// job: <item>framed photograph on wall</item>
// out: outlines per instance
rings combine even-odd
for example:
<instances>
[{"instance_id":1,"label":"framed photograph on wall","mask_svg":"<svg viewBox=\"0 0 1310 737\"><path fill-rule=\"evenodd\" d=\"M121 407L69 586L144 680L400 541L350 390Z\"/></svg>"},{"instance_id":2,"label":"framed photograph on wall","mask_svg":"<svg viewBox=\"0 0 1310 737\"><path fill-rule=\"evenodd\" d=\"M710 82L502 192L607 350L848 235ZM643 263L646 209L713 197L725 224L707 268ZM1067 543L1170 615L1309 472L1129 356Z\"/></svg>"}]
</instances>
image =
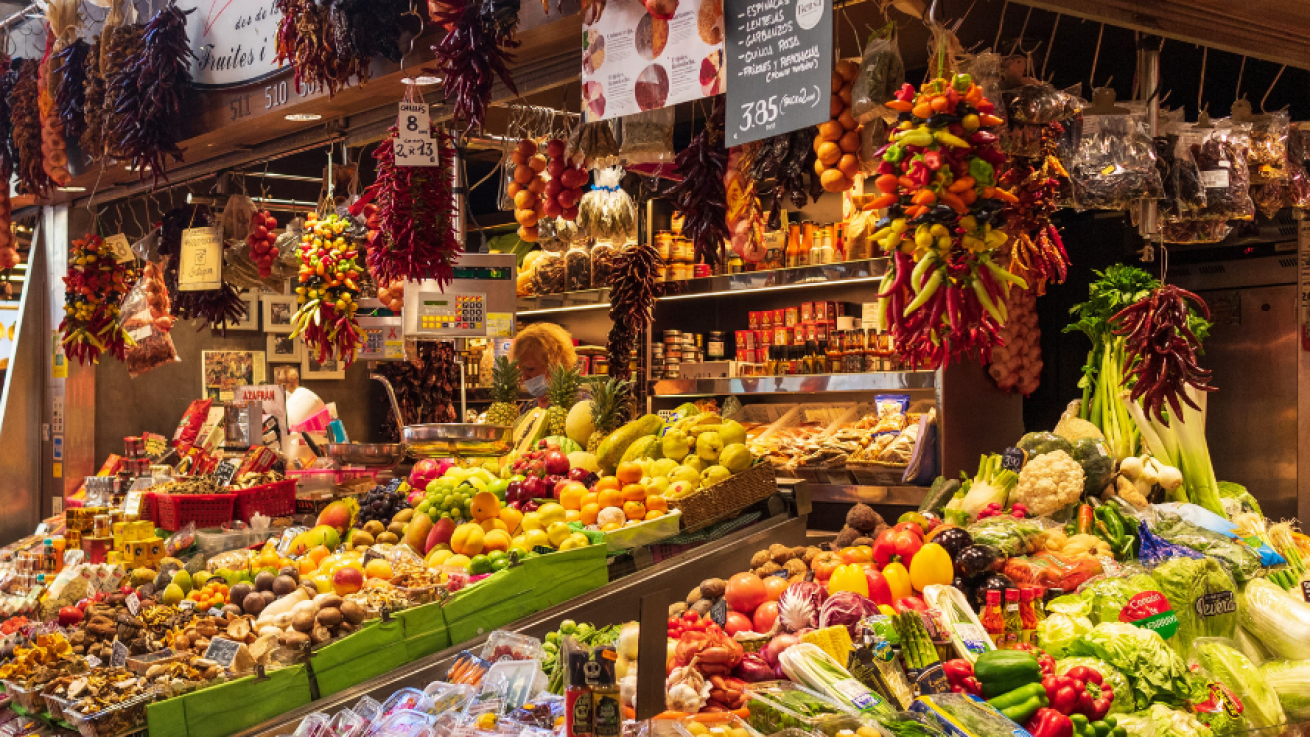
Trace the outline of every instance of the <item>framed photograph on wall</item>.
<instances>
[{"instance_id":1,"label":"framed photograph on wall","mask_svg":"<svg viewBox=\"0 0 1310 737\"><path fill-rule=\"evenodd\" d=\"M204 397L218 401L229 401L233 399L237 387L241 386L263 384L265 374L265 357L263 352L247 351L202 351L202 380Z\"/></svg>"},{"instance_id":2,"label":"framed photograph on wall","mask_svg":"<svg viewBox=\"0 0 1310 737\"><path fill-rule=\"evenodd\" d=\"M300 338L292 338L287 335L270 334L265 337L267 344L266 353L268 363L301 363L304 351L304 345Z\"/></svg>"},{"instance_id":3,"label":"framed photograph on wall","mask_svg":"<svg viewBox=\"0 0 1310 737\"><path fill-rule=\"evenodd\" d=\"M260 299L262 310L264 331L268 333L281 334L290 334L293 330L292 320L298 309L296 295L263 295Z\"/></svg>"},{"instance_id":4,"label":"framed photograph on wall","mask_svg":"<svg viewBox=\"0 0 1310 737\"><path fill-rule=\"evenodd\" d=\"M244 318L236 322L232 322L227 325L227 330L244 331L258 331L260 323L260 298L257 292L246 291L239 295L246 308L246 314Z\"/></svg>"},{"instance_id":5,"label":"framed photograph on wall","mask_svg":"<svg viewBox=\"0 0 1310 737\"><path fill-rule=\"evenodd\" d=\"M289 394L295 390L299 385L300 375L300 369L298 365L290 364L280 365L271 366L273 382L283 387L285 391Z\"/></svg>"},{"instance_id":6,"label":"framed photograph on wall","mask_svg":"<svg viewBox=\"0 0 1310 737\"><path fill-rule=\"evenodd\" d=\"M324 380L340 380L345 378L345 372L343 364L339 361L335 360L320 363L311 356L309 351L305 350L302 357L300 376L301 381Z\"/></svg>"}]
</instances>

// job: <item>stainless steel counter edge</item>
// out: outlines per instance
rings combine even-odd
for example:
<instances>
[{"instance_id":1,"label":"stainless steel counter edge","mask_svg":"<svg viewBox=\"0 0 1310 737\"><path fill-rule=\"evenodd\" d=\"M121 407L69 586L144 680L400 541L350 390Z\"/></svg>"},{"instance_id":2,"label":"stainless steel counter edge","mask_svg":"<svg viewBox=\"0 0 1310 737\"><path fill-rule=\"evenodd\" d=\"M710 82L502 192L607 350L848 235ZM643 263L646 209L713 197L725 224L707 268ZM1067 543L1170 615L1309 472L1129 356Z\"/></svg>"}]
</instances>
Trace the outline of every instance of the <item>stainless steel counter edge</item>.
<instances>
[{"instance_id":1,"label":"stainless steel counter edge","mask_svg":"<svg viewBox=\"0 0 1310 737\"><path fill-rule=\"evenodd\" d=\"M640 598L646 592L668 589L680 598L706 578L715 576L726 577L749 568L749 561L753 553L776 542L792 546L807 545L805 517L773 518L623 578L583 596L510 624L503 629L542 638L566 618L604 626L637 619ZM290 735L305 716L317 711L332 714L368 695L381 702L398 689L406 687L422 688L443 676L456 656L463 650L476 649L487 639L485 635L406 665L391 672L239 733L236 737Z\"/></svg>"}]
</instances>

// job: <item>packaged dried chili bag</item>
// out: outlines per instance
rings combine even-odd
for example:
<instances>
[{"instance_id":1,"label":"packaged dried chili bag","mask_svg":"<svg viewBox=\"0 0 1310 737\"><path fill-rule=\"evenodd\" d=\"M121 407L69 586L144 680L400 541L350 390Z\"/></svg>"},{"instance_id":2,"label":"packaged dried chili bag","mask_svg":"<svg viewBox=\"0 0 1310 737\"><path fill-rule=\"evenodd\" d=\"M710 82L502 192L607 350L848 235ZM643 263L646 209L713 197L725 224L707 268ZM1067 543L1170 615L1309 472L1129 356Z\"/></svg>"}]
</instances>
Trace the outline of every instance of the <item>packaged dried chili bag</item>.
<instances>
[{"instance_id":1,"label":"packaged dried chili bag","mask_svg":"<svg viewBox=\"0 0 1310 737\"><path fill-rule=\"evenodd\" d=\"M1110 210L1124 210L1140 199L1160 199L1164 194L1156 159L1154 143L1146 133L1142 119L1136 115L1084 115L1083 120L1083 134L1072 165L1069 169L1075 207L1081 210L1099 209Z\"/></svg>"},{"instance_id":2,"label":"packaged dried chili bag","mask_svg":"<svg viewBox=\"0 0 1310 737\"><path fill-rule=\"evenodd\" d=\"M1284 110L1250 118L1250 142L1248 160L1252 182L1259 184L1287 179L1287 142L1290 125L1288 112ZM1235 109L1234 118L1240 121L1241 117Z\"/></svg>"},{"instance_id":3,"label":"packaged dried chili bag","mask_svg":"<svg viewBox=\"0 0 1310 737\"><path fill-rule=\"evenodd\" d=\"M884 103L892 99L905 81L905 68L899 49L895 24L891 23L873 32L865 47L855 81L852 88L851 113L857 122L865 123L880 118L890 123L896 121L897 113L885 107Z\"/></svg>"},{"instance_id":4,"label":"packaged dried chili bag","mask_svg":"<svg viewBox=\"0 0 1310 737\"><path fill-rule=\"evenodd\" d=\"M1155 138L1157 161L1157 168L1160 172L1164 196L1159 203L1159 215L1167 221L1183 219L1183 211L1198 211L1205 206L1205 189L1201 184L1199 170L1191 156L1188 146L1191 139L1200 138L1189 126L1173 123L1166 127L1164 134Z\"/></svg>"},{"instance_id":5,"label":"packaged dried chili bag","mask_svg":"<svg viewBox=\"0 0 1310 737\"><path fill-rule=\"evenodd\" d=\"M1272 218L1284 207L1294 207L1303 208L1310 207L1310 178L1307 174L1306 161L1307 150L1306 131L1301 131L1294 125L1289 129L1287 145L1286 179L1252 186L1252 197L1258 209L1267 217Z\"/></svg>"},{"instance_id":6,"label":"packaged dried chili bag","mask_svg":"<svg viewBox=\"0 0 1310 737\"><path fill-rule=\"evenodd\" d=\"M142 276L127 295L121 307L124 329L134 344L127 347L124 359L130 377L134 378L163 365L180 361L169 332L160 326L151 308L149 290L151 276Z\"/></svg>"},{"instance_id":7,"label":"packaged dried chili bag","mask_svg":"<svg viewBox=\"0 0 1310 737\"><path fill-rule=\"evenodd\" d=\"M1162 224L1161 231L1164 242L1175 244L1204 244L1221 242L1232 231L1227 222L1220 220L1182 220L1180 221L1167 221Z\"/></svg>"},{"instance_id":8,"label":"packaged dried chili bag","mask_svg":"<svg viewBox=\"0 0 1310 737\"><path fill-rule=\"evenodd\" d=\"M1212 129L1195 128L1187 143L1187 149L1199 172L1200 182L1205 189L1205 203L1200 209L1182 209L1181 219L1226 220L1252 220L1256 209L1250 195L1250 177L1247 163L1250 140L1249 125L1226 120L1217 122Z\"/></svg>"}]
</instances>

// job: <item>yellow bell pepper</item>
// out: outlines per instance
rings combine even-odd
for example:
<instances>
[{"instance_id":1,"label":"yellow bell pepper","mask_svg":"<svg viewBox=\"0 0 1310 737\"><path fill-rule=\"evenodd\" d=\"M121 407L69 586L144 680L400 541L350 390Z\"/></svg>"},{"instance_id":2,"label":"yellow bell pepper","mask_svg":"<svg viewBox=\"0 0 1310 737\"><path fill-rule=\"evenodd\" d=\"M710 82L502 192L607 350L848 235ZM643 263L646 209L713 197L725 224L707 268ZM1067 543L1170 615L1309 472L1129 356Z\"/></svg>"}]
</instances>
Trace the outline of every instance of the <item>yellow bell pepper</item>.
<instances>
[{"instance_id":1,"label":"yellow bell pepper","mask_svg":"<svg viewBox=\"0 0 1310 737\"><path fill-rule=\"evenodd\" d=\"M909 571L910 581L916 591L922 591L929 585L934 584L949 585L954 578L953 566L949 553L940 545L936 543L929 543L921 548L912 559Z\"/></svg>"},{"instance_id":2,"label":"yellow bell pepper","mask_svg":"<svg viewBox=\"0 0 1310 737\"><path fill-rule=\"evenodd\" d=\"M868 583L863 570L859 564L847 564L836 567L829 579L828 586L829 595L844 591L851 591L865 597L869 595Z\"/></svg>"},{"instance_id":3,"label":"yellow bell pepper","mask_svg":"<svg viewBox=\"0 0 1310 737\"><path fill-rule=\"evenodd\" d=\"M883 568L882 573L889 585L893 602L905 597L911 596L913 592L908 571L901 562L893 562Z\"/></svg>"}]
</instances>

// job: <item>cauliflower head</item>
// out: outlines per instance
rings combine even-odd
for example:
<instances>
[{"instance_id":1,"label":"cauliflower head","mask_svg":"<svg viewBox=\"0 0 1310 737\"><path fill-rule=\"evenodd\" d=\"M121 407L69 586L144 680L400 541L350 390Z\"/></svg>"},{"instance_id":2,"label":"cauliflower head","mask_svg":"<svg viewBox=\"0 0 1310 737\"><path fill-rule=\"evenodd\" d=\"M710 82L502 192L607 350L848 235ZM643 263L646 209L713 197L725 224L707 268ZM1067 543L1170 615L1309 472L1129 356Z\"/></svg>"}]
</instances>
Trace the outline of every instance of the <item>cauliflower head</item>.
<instances>
[{"instance_id":1,"label":"cauliflower head","mask_svg":"<svg viewBox=\"0 0 1310 737\"><path fill-rule=\"evenodd\" d=\"M1022 503L1032 516L1047 516L1078 501L1083 490L1084 472L1079 463L1063 450L1055 450L1035 457L1024 465L1019 475L1017 485L1010 498L1010 503Z\"/></svg>"}]
</instances>

